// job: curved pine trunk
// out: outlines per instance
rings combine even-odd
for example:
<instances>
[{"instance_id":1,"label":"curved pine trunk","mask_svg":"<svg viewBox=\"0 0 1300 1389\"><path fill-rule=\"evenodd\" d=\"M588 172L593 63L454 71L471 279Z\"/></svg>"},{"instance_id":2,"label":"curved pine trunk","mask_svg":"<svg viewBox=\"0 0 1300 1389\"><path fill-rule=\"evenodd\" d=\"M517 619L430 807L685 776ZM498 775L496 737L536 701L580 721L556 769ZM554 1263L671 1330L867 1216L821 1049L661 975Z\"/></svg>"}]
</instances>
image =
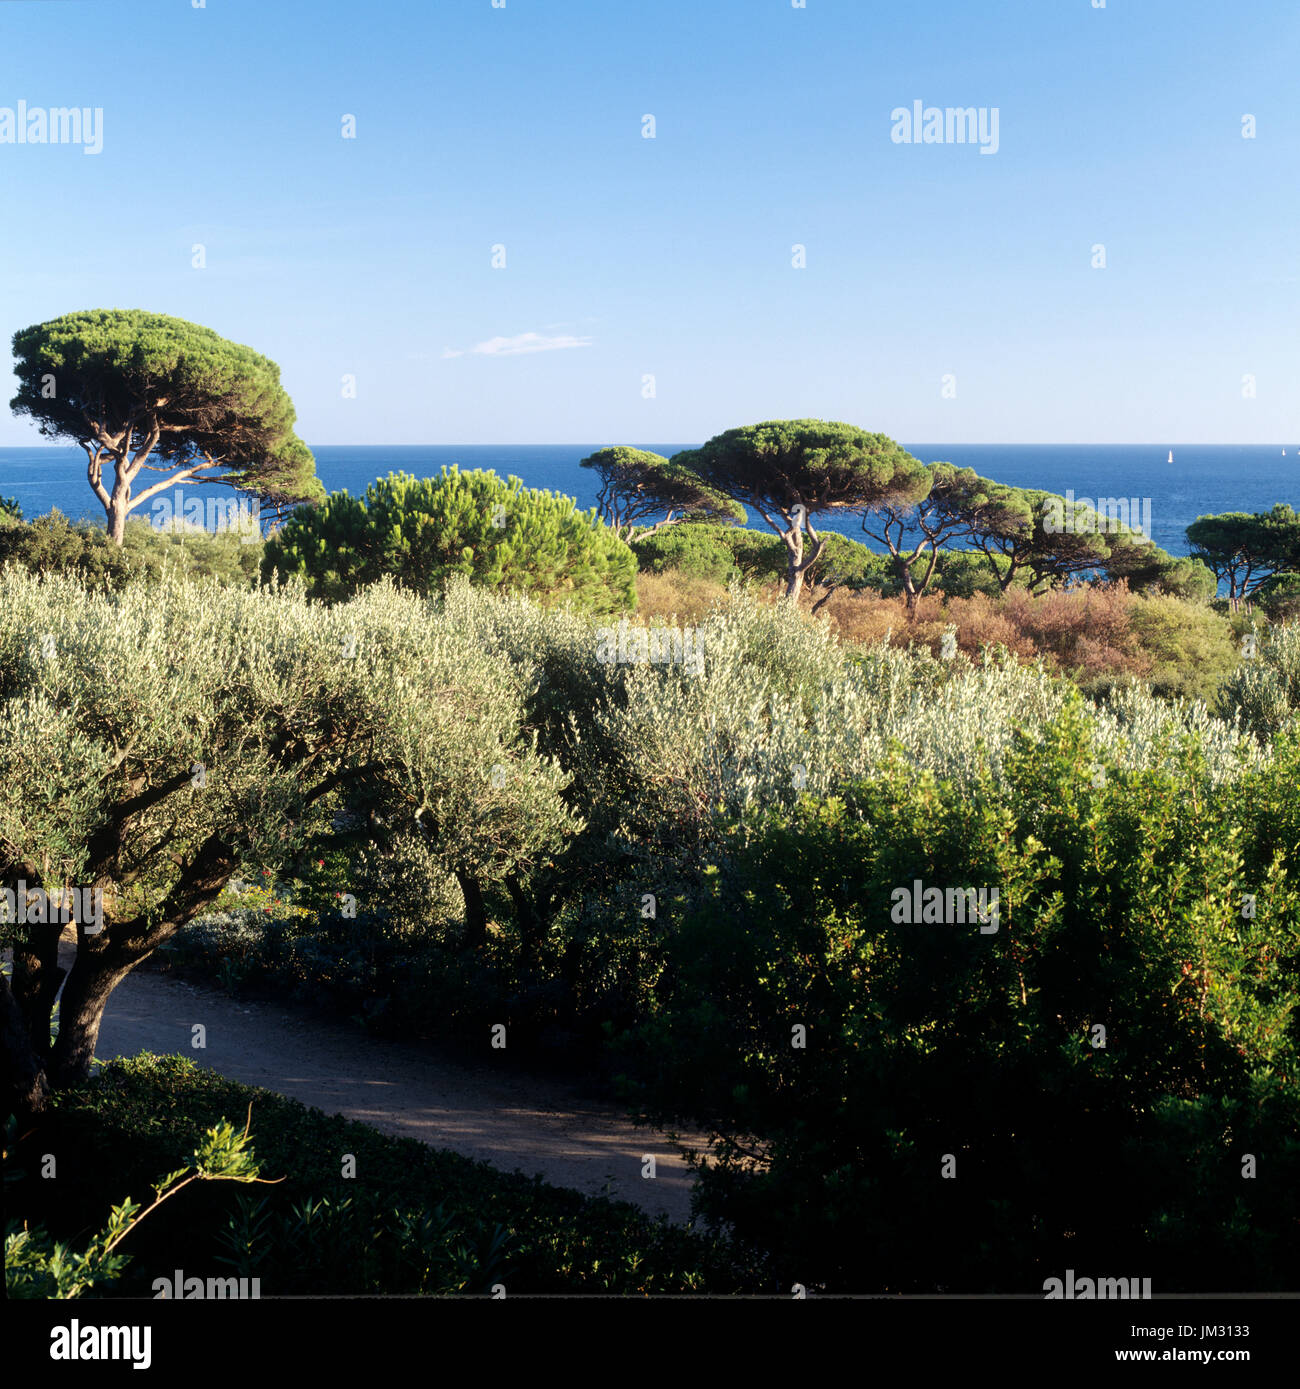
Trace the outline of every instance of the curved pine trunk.
<instances>
[{"instance_id":1,"label":"curved pine trunk","mask_svg":"<svg viewBox=\"0 0 1300 1389\"><path fill-rule=\"evenodd\" d=\"M802 590L806 572L824 552L826 541L814 533L810 535L811 547L805 549L802 536L797 531L791 536L783 536L788 550L787 585L784 597L787 601L797 602Z\"/></svg>"}]
</instances>

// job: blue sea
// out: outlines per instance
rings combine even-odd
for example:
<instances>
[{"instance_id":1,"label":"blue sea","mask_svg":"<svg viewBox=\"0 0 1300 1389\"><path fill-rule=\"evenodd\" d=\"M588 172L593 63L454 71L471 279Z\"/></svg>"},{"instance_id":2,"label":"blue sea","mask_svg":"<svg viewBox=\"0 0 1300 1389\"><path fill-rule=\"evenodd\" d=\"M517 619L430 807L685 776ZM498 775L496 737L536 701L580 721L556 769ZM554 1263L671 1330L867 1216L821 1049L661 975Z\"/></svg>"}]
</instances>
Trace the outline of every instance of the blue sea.
<instances>
[{"instance_id":1,"label":"blue sea","mask_svg":"<svg viewBox=\"0 0 1300 1389\"><path fill-rule=\"evenodd\" d=\"M1120 496L1150 502L1153 538L1166 552L1187 554L1186 527L1200 515L1229 511L1264 511L1281 501L1300 509L1300 443L1274 446L1173 445L1174 464L1167 463L1169 447L1148 445L975 444L905 444L905 448L925 462L946 461L1005 483L1091 499ZM463 469L491 469L502 476L517 475L526 485L570 496L584 509L596 505L596 478L578 462L602 444L504 446L486 445L314 446L317 472L326 489L361 496L372 481L391 472L408 472L418 477L437 476L442 467L456 463ZM57 508L70 518L104 521L103 510L88 487L84 454L77 448L50 447L0 448L0 497L16 497L28 519ZM864 540L857 521L819 522L822 527ZM692 444L651 443L638 445L666 456ZM190 486L185 495L230 495L226 489ZM763 528L763 521L751 511L751 526ZM149 503L134 514L149 517Z\"/></svg>"}]
</instances>

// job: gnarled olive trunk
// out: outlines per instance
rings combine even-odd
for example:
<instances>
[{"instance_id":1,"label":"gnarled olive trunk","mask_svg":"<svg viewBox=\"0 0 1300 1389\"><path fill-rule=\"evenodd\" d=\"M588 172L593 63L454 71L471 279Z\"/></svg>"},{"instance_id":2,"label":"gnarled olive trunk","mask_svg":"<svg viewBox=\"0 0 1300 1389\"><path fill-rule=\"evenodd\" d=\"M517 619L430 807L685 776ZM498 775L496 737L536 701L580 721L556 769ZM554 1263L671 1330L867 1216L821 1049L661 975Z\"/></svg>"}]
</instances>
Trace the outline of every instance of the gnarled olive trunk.
<instances>
[{"instance_id":1,"label":"gnarled olive trunk","mask_svg":"<svg viewBox=\"0 0 1300 1389\"><path fill-rule=\"evenodd\" d=\"M487 942L487 918L483 892L477 880L467 872L457 870L454 875L461 889L465 906L465 931L462 945L468 949L477 949Z\"/></svg>"},{"instance_id":2,"label":"gnarled olive trunk","mask_svg":"<svg viewBox=\"0 0 1300 1389\"><path fill-rule=\"evenodd\" d=\"M59 1029L50 1056L49 1071L51 1080L58 1089L88 1078L106 1005L113 991L139 962L152 953L152 948L114 946L112 942L94 939L82 941L74 964L67 977L59 1003Z\"/></svg>"},{"instance_id":3,"label":"gnarled olive trunk","mask_svg":"<svg viewBox=\"0 0 1300 1389\"><path fill-rule=\"evenodd\" d=\"M58 985L57 936L39 935L19 951L28 967L24 975L24 997L4 989L32 1053L43 1065L45 1083L58 1089L74 1085L89 1077L105 1008L114 989L138 965L218 897L238 861L228 842L214 833L185 867L180 880L165 900L160 917L109 922L101 932L78 927L77 955L59 996L59 1027L53 1047L48 1046L50 1002ZM18 1077L24 1063L19 1054L12 1060L6 1046L6 1064Z\"/></svg>"}]
</instances>

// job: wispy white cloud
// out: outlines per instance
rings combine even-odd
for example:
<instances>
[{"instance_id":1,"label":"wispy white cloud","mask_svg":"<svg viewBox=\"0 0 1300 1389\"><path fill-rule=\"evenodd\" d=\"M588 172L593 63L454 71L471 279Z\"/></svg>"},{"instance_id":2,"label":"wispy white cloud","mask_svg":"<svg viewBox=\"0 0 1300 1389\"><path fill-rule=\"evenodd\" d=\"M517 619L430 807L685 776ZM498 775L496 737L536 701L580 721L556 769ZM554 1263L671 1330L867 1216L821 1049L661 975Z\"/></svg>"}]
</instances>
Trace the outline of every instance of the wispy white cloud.
<instances>
[{"instance_id":1,"label":"wispy white cloud","mask_svg":"<svg viewBox=\"0 0 1300 1389\"><path fill-rule=\"evenodd\" d=\"M467 350L470 355L504 356L586 347L592 344L593 339L588 336L577 336L570 334L547 336L534 332L529 332L510 337L495 337L474 345ZM458 357L466 354L466 350L447 348L442 353L443 359Z\"/></svg>"},{"instance_id":2,"label":"wispy white cloud","mask_svg":"<svg viewBox=\"0 0 1300 1389\"><path fill-rule=\"evenodd\" d=\"M475 345L470 351L477 355L502 356L591 346L592 338L567 334L550 337L532 332L510 337L496 337Z\"/></svg>"}]
</instances>

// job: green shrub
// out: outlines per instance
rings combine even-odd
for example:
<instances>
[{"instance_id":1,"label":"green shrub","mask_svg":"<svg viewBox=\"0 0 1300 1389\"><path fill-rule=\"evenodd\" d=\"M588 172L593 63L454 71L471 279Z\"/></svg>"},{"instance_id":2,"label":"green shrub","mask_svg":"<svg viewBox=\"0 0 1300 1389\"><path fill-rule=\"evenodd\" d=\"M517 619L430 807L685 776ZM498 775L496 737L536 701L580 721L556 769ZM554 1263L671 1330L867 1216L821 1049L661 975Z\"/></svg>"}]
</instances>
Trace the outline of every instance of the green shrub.
<instances>
[{"instance_id":1,"label":"green shrub","mask_svg":"<svg viewBox=\"0 0 1300 1389\"><path fill-rule=\"evenodd\" d=\"M726 584L739 577L762 584L785 583L788 563L787 550L779 537L767 532L713 523L681 522L638 541L634 546L640 568L657 574L676 569L695 578ZM808 582L822 586L889 589L897 587L887 557L875 553L866 546L836 532L822 532L826 544L821 558L808 572Z\"/></svg>"},{"instance_id":2,"label":"green shrub","mask_svg":"<svg viewBox=\"0 0 1300 1389\"><path fill-rule=\"evenodd\" d=\"M266 544L262 573L304 576L310 595L335 602L385 577L420 594L436 593L451 576L462 575L478 585L528 594L543 602L567 601L584 610L602 614L634 607L636 562L631 549L591 513L580 512L571 498L523 486L517 477L504 481L490 471L443 469L440 478L420 480L396 473L372 483L361 501L336 492L318 507L298 510Z\"/></svg>"},{"instance_id":3,"label":"green shrub","mask_svg":"<svg viewBox=\"0 0 1300 1389\"><path fill-rule=\"evenodd\" d=\"M129 1255L115 1253L116 1247L156 1210L194 1181L230 1181L248 1183L260 1181L257 1163L248 1142L248 1129L240 1134L229 1121L221 1120L209 1129L182 1167L152 1182L154 1198L148 1209L129 1199L112 1207L107 1225L80 1253L53 1239L43 1227L32 1229L13 1221L7 1224L5 1242L5 1293L12 1298L77 1298L115 1284L129 1262Z\"/></svg>"},{"instance_id":4,"label":"green shrub","mask_svg":"<svg viewBox=\"0 0 1300 1389\"><path fill-rule=\"evenodd\" d=\"M1279 574L1266 581L1253 595L1254 604L1265 613L1270 622L1277 623L1300 620L1300 574Z\"/></svg>"},{"instance_id":5,"label":"green shrub","mask_svg":"<svg viewBox=\"0 0 1300 1389\"><path fill-rule=\"evenodd\" d=\"M1197 604L1207 604L1216 597L1218 581L1214 573L1203 561L1193 558L1170 558L1165 562L1155 582L1157 592Z\"/></svg>"},{"instance_id":6,"label":"green shrub","mask_svg":"<svg viewBox=\"0 0 1300 1389\"><path fill-rule=\"evenodd\" d=\"M142 518L127 521L122 548L128 553L148 558L157 557L161 565L193 578L214 578L226 586L247 587L258 581L264 543L259 536L246 536L233 527L210 532L197 525L177 524L169 531L160 530Z\"/></svg>"},{"instance_id":7,"label":"green shrub","mask_svg":"<svg viewBox=\"0 0 1300 1389\"><path fill-rule=\"evenodd\" d=\"M1287 730L1274 736L1274 754L1243 775L1236 784L1236 800L1243 831L1241 842L1248 878L1256 879L1276 861L1282 863L1293 877L1300 878L1300 797L1296 793L1295 768L1300 762L1300 722L1293 721Z\"/></svg>"},{"instance_id":8,"label":"green shrub","mask_svg":"<svg viewBox=\"0 0 1300 1389\"><path fill-rule=\"evenodd\" d=\"M245 587L256 580L262 547L260 539L248 544L234 529L211 534L196 527L184 527L173 533L162 533L141 517L127 521L122 546L113 545L103 529L85 522L74 524L56 510L27 523L0 525L0 566L11 562L37 574L64 574L94 592L117 592L135 582L156 583L166 570L200 579L211 577L226 585Z\"/></svg>"},{"instance_id":9,"label":"green shrub","mask_svg":"<svg viewBox=\"0 0 1300 1389\"><path fill-rule=\"evenodd\" d=\"M1300 960L1300 894L1282 859L1250 862L1239 787L1214 788L1196 746L1171 744L1168 766L1127 771L1109 756L1075 699L1055 721L1015 738L998 783L986 772L962 784L933 778L900 756L881 777L739 827L715 860L710 897L671 926L655 1013L624 1041L632 1095L649 1116L704 1124L715 1136L701 1163L700 1211L772 1255L777 1277L844 1292L1035 1292L1066 1268L1148 1274L1158 1291L1289 1288L1300 1247L1300 1086L1295 979ZM903 919L914 885L998 889L997 928ZM1242 1181L1242 1153L1269 1154L1257 1180ZM1276 815L1276 790L1252 794L1262 822ZM1300 745L1291 744L1285 778L1300 776Z\"/></svg>"},{"instance_id":10,"label":"green shrub","mask_svg":"<svg viewBox=\"0 0 1300 1389\"><path fill-rule=\"evenodd\" d=\"M949 598L970 598L978 593L996 599L1002 591L998 581L992 571L989 558L978 551L940 550L933 587ZM999 570L1004 572L1009 562L997 556ZM1024 586L1024 577L1017 579L1017 586Z\"/></svg>"},{"instance_id":11,"label":"green shrub","mask_svg":"<svg viewBox=\"0 0 1300 1389\"><path fill-rule=\"evenodd\" d=\"M728 543L727 527L713 524L682 522L665 528L641 539L632 547L640 569L648 572L659 573L675 570L694 578L725 584L740 574L733 549Z\"/></svg>"},{"instance_id":12,"label":"green shrub","mask_svg":"<svg viewBox=\"0 0 1300 1389\"><path fill-rule=\"evenodd\" d=\"M823 588L832 586L853 591L868 589L887 594L900 591L900 585L889 558L872 550L862 543L834 532L822 532L826 545L822 555L809 572L812 582Z\"/></svg>"},{"instance_id":13,"label":"green shrub","mask_svg":"<svg viewBox=\"0 0 1300 1389\"><path fill-rule=\"evenodd\" d=\"M1204 606L1165 595L1136 597L1129 618L1143 651L1154 661L1147 681L1156 695L1195 698L1212 702L1221 684L1237 666L1238 656L1229 621Z\"/></svg>"},{"instance_id":14,"label":"green shrub","mask_svg":"<svg viewBox=\"0 0 1300 1389\"><path fill-rule=\"evenodd\" d=\"M728 532L721 537L731 550L737 571L743 577L761 584L785 582L788 565L788 550L777 535L761 531L727 527Z\"/></svg>"},{"instance_id":15,"label":"green shrub","mask_svg":"<svg viewBox=\"0 0 1300 1389\"><path fill-rule=\"evenodd\" d=\"M65 575L93 592L116 592L137 581L157 578L162 569L158 554L140 549L127 550L112 543L102 529L83 523L75 525L55 510L30 522L0 526L0 567L15 565L39 575Z\"/></svg>"},{"instance_id":16,"label":"green shrub","mask_svg":"<svg viewBox=\"0 0 1300 1389\"><path fill-rule=\"evenodd\" d=\"M821 557L806 573L806 582L819 588L840 587L851 590L870 588L893 593L898 586L889 560L863 544L835 532L825 531L820 533L825 543ZM737 568L741 575L762 584L785 583L788 561L786 548L779 537L759 531L731 528L723 538L731 545Z\"/></svg>"}]
</instances>

